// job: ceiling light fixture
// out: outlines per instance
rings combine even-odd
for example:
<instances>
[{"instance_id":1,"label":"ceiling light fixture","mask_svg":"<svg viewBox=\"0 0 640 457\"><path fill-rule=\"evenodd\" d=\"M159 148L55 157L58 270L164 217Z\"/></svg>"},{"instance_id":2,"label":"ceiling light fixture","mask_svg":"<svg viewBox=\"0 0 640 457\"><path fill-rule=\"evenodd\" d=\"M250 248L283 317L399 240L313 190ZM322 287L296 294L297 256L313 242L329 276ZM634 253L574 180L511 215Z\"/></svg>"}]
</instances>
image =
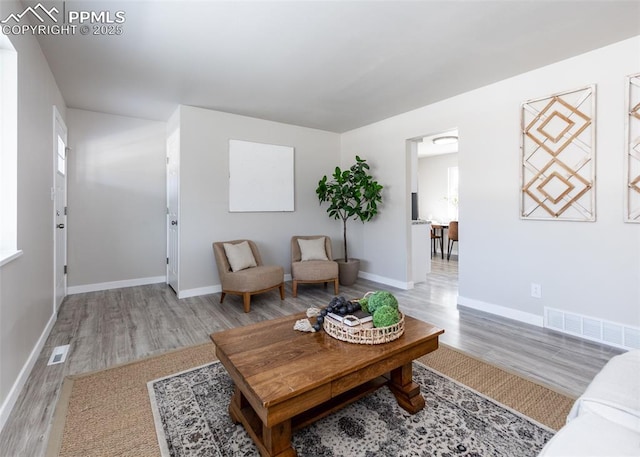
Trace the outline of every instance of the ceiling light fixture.
<instances>
[{"instance_id":1,"label":"ceiling light fixture","mask_svg":"<svg viewBox=\"0 0 640 457\"><path fill-rule=\"evenodd\" d=\"M458 141L458 137L456 136L441 136L439 137L433 138L432 142L435 144L439 145L456 143Z\"/></svg>"}]
</instances>

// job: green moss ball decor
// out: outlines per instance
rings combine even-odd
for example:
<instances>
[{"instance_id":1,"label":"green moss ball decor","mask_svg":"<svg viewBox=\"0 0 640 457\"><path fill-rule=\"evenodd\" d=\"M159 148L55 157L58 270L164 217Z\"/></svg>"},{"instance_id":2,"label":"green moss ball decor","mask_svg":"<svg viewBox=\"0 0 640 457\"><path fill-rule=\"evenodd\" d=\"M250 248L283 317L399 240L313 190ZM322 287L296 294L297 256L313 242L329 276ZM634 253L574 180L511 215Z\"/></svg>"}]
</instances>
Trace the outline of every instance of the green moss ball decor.
<instances>
[{"instance_id":1,"label":"green moss ball decor","mask_svg":"<svg viewBox=\"0 0 640 457\"><path fill-rule=\"evenodd\" d=\"M392 306L384 305L377 308L373 314L373 321L374 327L378 328L383 327L388 327L397 324L400 320L400 314L397 308Z\"/></svg>"},{"instance_id":2,"label":"green moss ball decor","mask_svg":"<svg viewBox=\"0 0 640 457\"><path fill-rule=\"evenodd\" d=\"M397 310L398 306L398 302L394 295L387 291L381 290L375 292L368 297L367 305L368 311L373 315L377 309L383 306L390 306Z\"/></svg>"},{"instance_id":3,"label":"green moss ball decor","mask_svg":"<svg viewBox=\"0 0 640 457\"><path fill-rule=\"evenodd\" d=\"M371 313L370 312L368 308L368 298L366 297L359 299L358 302L360 305L362 310L367 313Z\"/></svg>"}]
</instances>

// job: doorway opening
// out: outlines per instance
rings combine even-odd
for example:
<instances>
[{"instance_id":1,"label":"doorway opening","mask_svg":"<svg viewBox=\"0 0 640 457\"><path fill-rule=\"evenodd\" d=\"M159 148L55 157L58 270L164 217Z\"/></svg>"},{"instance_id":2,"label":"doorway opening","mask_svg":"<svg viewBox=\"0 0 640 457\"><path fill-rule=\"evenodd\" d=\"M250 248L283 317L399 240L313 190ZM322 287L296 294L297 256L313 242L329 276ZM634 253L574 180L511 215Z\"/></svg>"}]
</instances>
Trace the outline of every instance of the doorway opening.
<instances>
[{"instance_id":1,"label":"doorway opening","mask_svg":"<svg viewBox=\"0 0 640 457\"><path fill-rule=\"evenodd\" d=\"M443 131L414 138L407 140L407 150L410 156L411 228L412 235L410 245L410 251L408 256L413 267L412 274L415 287L419 288L423 282L440 278L450 284L455 283L457 289L458 269L458 243L452 242L451 255L448 257L449 245L448 229L450 221L458 221L459 187L458 156L458 128L452 128ZM416 264L420 266L423 262L428 262L426 278L420 270L416 270ZM428 224L428 229L416 230L415 224ZM414 233L420 233L417 241ZM452 301L455 307L455 298L449 297ZM423 237L429 237L425 244Z\"/></svg>"}]
</instances>

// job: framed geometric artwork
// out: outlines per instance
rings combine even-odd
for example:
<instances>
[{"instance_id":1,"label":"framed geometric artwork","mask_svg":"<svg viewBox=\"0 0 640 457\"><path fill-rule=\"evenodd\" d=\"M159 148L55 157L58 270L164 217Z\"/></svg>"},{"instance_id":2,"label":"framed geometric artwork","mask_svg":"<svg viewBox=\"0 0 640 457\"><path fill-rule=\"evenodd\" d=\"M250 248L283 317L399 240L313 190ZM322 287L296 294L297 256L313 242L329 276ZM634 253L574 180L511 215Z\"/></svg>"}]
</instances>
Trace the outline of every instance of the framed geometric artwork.
<instances>
[{"instance_id":1,"label":"framed geometric artwork","mask_svg":"<svg viewBox=\"0 0 640 457\"><path fill-rule=\"evenodd\" d=\"M595 200L595 85L578 89L524 102L521 111L521 190L520 213L522 219L542 220L596 221Z\"/></svg>"},{"instance_id":2,"label":"framed geometric artwork","mask_svg":"<svg viewBox=\"0 0 640 457\"><path fill-rule=\"evenodd\" d=\"M631 222L640 223L640 73L627 77L626 117L626 134L625 181L626 185L625 194L625 222Z\"/></svg>"}]
</instances>

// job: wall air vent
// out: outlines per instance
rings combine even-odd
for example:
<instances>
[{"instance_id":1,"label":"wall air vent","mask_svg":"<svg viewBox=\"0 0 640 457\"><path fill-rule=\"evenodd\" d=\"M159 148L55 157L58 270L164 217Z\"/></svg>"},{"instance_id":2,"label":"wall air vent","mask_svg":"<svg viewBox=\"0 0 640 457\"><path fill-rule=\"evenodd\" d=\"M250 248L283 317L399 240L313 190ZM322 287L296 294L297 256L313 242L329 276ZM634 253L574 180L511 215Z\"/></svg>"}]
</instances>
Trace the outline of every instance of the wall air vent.
<instances>
[{"instance_id":1,"label":"wall air vent","mask_svg":"<svg viewBox=\"0 0 640 457\"><path fill-rule=\"evenodd\" d=\"M577 336L593 341L625 349L640 349L640 328L620 324L557 309L545 307L544 312L544 327L561 332Z\"/></svg>"}]
</instances>

